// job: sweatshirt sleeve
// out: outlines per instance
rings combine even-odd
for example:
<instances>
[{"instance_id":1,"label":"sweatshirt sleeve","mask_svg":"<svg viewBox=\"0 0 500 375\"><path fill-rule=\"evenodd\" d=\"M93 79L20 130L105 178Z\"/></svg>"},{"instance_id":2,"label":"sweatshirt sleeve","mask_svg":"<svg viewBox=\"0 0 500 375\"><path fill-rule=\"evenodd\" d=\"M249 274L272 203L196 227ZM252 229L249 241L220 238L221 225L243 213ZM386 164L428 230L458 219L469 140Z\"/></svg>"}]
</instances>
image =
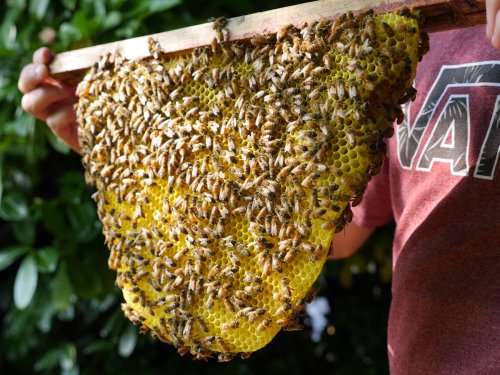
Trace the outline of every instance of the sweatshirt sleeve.
<instances>
[{"instance_id":1,"label":"sweatshirt sleeve","mask_svg":"<svg viewBox=\"0 0 500 375\"><path fill-rule=\"evenodd\" d=\"M372 228L387 224L393 220L393 215L390 191L389 174L389 161L385 158L382 169L380 173L372 178L363 197L361 204L353 208L353 222L358 225L363 227Z\"/></svg>"}]
</instances>

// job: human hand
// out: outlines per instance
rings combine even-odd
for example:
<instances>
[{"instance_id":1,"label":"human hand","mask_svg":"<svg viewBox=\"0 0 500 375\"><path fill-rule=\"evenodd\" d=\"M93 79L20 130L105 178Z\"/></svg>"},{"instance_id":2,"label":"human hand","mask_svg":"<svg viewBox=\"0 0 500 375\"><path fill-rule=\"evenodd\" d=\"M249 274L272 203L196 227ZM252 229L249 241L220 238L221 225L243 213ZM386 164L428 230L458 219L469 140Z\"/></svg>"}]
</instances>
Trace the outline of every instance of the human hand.
<instances>
[{"instance_id":1,"label":"human hand","mask_svg":"<svg viewBox=\"0 0 500 375\"><path fill-rule=\"evenodd\" d=\"M54 54L46 47L43 47L34 52L33 58L33 63L26 65L21 72L18 84L18 88L24 95L22 99L22 107L24 110L40 120L45 121L53 133L67 144L70 148L79 153L82 151L78 141L76 115L72 105L78 100L75 94L75 86L65 84L54 79L49 76L48 66Z\"/></svg>"},{"instance_id":2,"label":"human hand","mask_svg":"<svg viewBox=\"0 0 500 375\"><path fill-rule=\"evenodd\" d=\"M486 33L488 38L491 42L494 47L500 49L500 0L486 0L487 25L487 29Z\"/></svg>"}]
</instances>

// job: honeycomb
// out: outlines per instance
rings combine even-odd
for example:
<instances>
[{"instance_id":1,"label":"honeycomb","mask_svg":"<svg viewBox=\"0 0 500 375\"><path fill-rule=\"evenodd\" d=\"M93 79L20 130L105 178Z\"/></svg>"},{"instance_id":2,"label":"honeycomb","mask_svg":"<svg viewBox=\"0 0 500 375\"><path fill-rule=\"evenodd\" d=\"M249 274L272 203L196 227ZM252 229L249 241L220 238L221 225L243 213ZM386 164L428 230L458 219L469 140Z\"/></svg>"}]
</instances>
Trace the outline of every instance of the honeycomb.
<instances>
[{"instance_id":1,"label":"honeycomb","mask_svg":"<svg viewBox=\"0 0 500 375\"><path fill-rule=\"evenodd\" d=\"M189 353L201 360L216 354L219 361L228 361L239 353L243 358L267 344L281 330L301 329L298 319L312 296L311 288L327 258L332 237L352 219L351 207L359 203L370 178L379 171L386 150L384 140L393 134L392 122L403 119L400 104L415 97L411 86L417 63L428 47L418 14L405 8L399 12L376 15L369 11L356 17L350 12L334 20L324 19L303 27L285 26L273 36L256 35L248 42L227 42L221 24L211 45L169 58L163 56L159 45L150 40L151 57L132 61L109 55L93 66L78 87L77 116L87 182L97 187L95 198L106 241L110 249L109 266L117 272L116 282L123 292L126 317L159 340L173 344L181 354Z\"/></svg>"}]
</instances>

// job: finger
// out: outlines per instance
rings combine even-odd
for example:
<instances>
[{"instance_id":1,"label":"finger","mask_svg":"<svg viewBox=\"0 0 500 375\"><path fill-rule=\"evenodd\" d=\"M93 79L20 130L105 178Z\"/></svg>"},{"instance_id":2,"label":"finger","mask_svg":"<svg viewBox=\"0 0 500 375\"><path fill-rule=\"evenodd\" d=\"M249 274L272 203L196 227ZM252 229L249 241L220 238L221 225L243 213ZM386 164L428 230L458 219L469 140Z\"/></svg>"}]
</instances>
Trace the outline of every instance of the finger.
<instances>
[{"instance_id":1,"label":"finger","mask_svg":"<svg viewBox=\"0 0 500 375\"><path fill-rule=\"evenodd\" d=\"M71 123L76 122L76 115L73 109L69 106L65 106L56 111L47 118L46 121L49 127L56 133Z\"/></svg>"},{"instance_id":2,"label":"finger","mask_svg":"<svg viewBox=\"0 0 500 375\"><path fill-rule=\"evenodd\" d=\"M66 106L59 109L59 110L52 113L47 117L46 122L49 127L54 134L62 139L66 142L68 142L67 138L68 132L67 128L71 126L75 126L76 121L76 117L75 113L71 107Z\"/></svg>"},{"instance_id":3,"label":"finger","mask_svg":"<svg viewBox=\"0 0 500 375\"><path fill-rule=\"evenodd\" d=\"M493 26L493 22L494 16L492 6L493 8L493 4L492 1L486 1L486 16L487 20L486 35L489 40L491 40L492 36Z\"/></svg>"},{"instance_id":4,"label":"finger","mask_svg":"<svg viewBox=\"0 0 500 375\"><path fill-rule=\"evenodd\" d=\"M42 64L29 64L22 69L18 83L18 87L21 92L25 94L37 87L42 81L48 77L48 70L46 66Z\"/></svg>"},{"instance_id":5,"label":"finger","mask_svg":"<svg viewBox=\"0 0 500 375\"><path fill-rule=\"evenodd\" d=\"M52 104L67 98L70 94L67 89L50 86L36 88L32 90L23 96L21 104L23 109L27 112L44 121L42 114Z\"/></svg>"},{"instance_id":6,"label":"finger","mask_svg":"<svg viewBox=\"0 0 500 375\"><path fill-rule=\"evenodd\" d=\"M49 64L53 57L53 53L46 47L42 47L40 48L34 52L33 57L33 62L38 64L42 64L46 65Z\"/></svg>"},{"instance_id":7,"label":"finger","mask_svg":"<svg viewBox=\"0 0 500 375\"><path fill-rule=\"evenodd\" d=\"M78 126L76 122L68 124L65 126L57 130L57 133L53 131L55 135L65 142L71 149L80 154L81 154L81 147L79 143L78 134Z\"/></svg>"},{"instance_id":8,"label":"finger","mask_svg":"<svg viewBox=\"0 0 500 375\"><path fill-rule=\"evenodd\" d=\"M69 107L65 107L48 117L46 122L53 133L67 144L70 148L76 152L81 154L81 147L79 143L78 136L78 126L76 121L76 117L74 111Z\"/></svg>"},{"instance_id":9,"label":"finger","mask_svg":"<svg viewBox=\"0 0 500 375\"><path fill-rule=\"evenodd\" d=\"M495 20L498 12L500 8L500 0L487 0L486 3L486 9L487 23L486 34L489 40L492 40L493 35L495 28Z\"/></svg>"},{"instance_id":10,"label":"finger","mask_svg":"<svg viewBox=\"0 0 500 375\"><path fill-rule=\"evenodd\" d=\"M71 149L80 154L82 154L81 145L80 147L78 136L78 126L76 122L71 124L65 128L62 135L61 134L61 138L66 140L66 142Z\"/></svg>"},{"instance_id":11,"label":"finger","mask_svg":"<svg viewBox=\"0 0 500 375\"><path fill-rule=\"evenodd\" d=\"M499 9L497 9L496 13L496 17L494 27L492 34L491 42L494 47L498 49L500 49L500 1L499 3Z\"/></svg>"}]
</instances>

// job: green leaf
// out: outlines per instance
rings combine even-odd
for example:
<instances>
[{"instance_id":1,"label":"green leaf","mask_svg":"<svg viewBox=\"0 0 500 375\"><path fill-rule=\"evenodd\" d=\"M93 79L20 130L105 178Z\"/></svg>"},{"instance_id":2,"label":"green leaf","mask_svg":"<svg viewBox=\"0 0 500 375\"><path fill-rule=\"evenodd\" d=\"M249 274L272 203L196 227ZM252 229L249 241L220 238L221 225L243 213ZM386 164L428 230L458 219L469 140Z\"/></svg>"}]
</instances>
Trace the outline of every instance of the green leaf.
<instances>
[{"instance_id":1,"label":"green leaf","mask_svg":"<svg viewBox=\"0 0 500 375\"><path fill-rule=\"evenodd\" d=\"M171 8L181 3L181 0L153 0L149 2L149 9L151 13L157 13L162 12Z\"/></svg>"},{"instance_id":2,"label":"green leaf","mask_svg":"<svg viewBox=\"0 0 500 375\"><path fill-rule=\"evenodd\" d=\"M10 192L4 196L0 205L0 218L1 218L7 221L19 221L25 219L28 215L29 211L28 206L26 200L24 196L18 192Z\"/></svg>"},{"instance_id":3,"label":"green leaf","mask_svg":"<svg viewBox=\"0 0 500 375\"><path fill-rule=\"evenodd\" d=\"M70 10L74 10L76 5L77 0L61 0L61 2L64 6L66 9Z\"/></svg>"},{"instance_id":4,"label":"green leaf","mask_svg":"<svg viewBox=\"0 0 500 375\"><path fill-rule=\"evenodd\" d=\"M52 326L52 323L55 312L56 312L54 307L50 302L50 300L48 300L45 305L40 315L36 324L38 328L42 332L46 333L50 331Z\"/></svg>"},{"instance_id":5,"label":"green leaf","mask_svg":"<svg viewBox=\"0 0 500 375\"><path fill-rule=\"evenodd\" d=\"M30 175L26 169L21 166L17 166L13 168L11 167L10 173L8 178L10 178L17 188L24 190L24 191L30 189L32 186L32 178L35 176Z\"/></svg>"},{"instance_id":6,"label":"green leaf","mask_svg":"<svg viewBox=\"0 0 500 375\"><path fill-rule=\"evenodd\" d=\"M39 249L35 254L35 258L37 263L38 271L42 273L51 273L56 270L59 254L58 249L53 246L49 246Z\"/></svg>"},{"instance_id":7,"label":"green leaf","mask_svg":"<svg viewBox=\"0 0 500 375\"><path fill-rule=\"evenodd\" d=\"M69 22L65 22L61 24L59 29L58 36L63 44L65 46L69 46L70 44L74 42L82 39L82 36L79 30L79 29Z\"/></svg>"},{"instance_id":8,"label":"green leaf","mask_svg":"<svg viewBox=\"0 0 500 375\"><path fill-rule=\"evenodd\" d=\"M103 288L101 279L100 268L98 265L98 259L92 251L86 256L76 253L71 255L68 260L68 267L72 285L74 286L74 290L78 297L82 299L88 299L96 297L100 294Z\"/></svg>"},{"instance_id":9,"label":"green leaf","mask_svg":"<svg viewBox=\"0 0 500 375\"><path fill-rule=\"evenodd\" d=\"M3 165L4 159L2 154L0 154L0 204L1 206L3 191Z\"/></svg>"},{"instance_id":10,"label":"green leaf","mask_svg":"<svg viewBox=\"0 0 500 375\"><path fill-rule=\"evenodd\" d=\"M62 212L60 207L57 201L53 200L44 200L46 201L41 201L35 205L35 213L39 216L42 221L43 225L51 234L60 239L68 237L71 234L64 216L64 212Z\"/></svg>"},{"instance_id":11,"label":"green leaf","mask_svg":"<svg viewBox=\"0 0 500 375\"><path fill-rule=\"evenodd\" d=\"M9 121L2 124L2 133L8 135L16 135L18 131L18 126L18 125L17 121ZM24 126L20 125L19 128L21 128Z\"/></svg>"},{"instance_id":12,"label":"green leaf","mask_svg":"<svg viewBox=\"0 0 500 375\"><path fill-rule=\"evenodd\" d=\"M224 3L224 7L227 7L231 12L232 13L236 15L242 15L246 14L255 13L255 9L253 1L249 0L242 0L234 1L230 0L232 1L227 1Z\"/></svg>"},{"instance_id":13,"label":"green leaf","mask_svg":"<svg viewBox=\"0 0 500 375\"><path fill-rule=\"evenodd\" d=\"M123 6L126 1L127 0L108 0L108 4L107 4L110 9L119 9Z\"/></svg>"},{"instance_id":14,"label":"green leaf","mask_svg":"<svg viewBox=\"0 0 500 375\"><path fill-rule=\"evenodd\" d=\"M77 354L76 347L72 344L67 344L64 351L61 354L59 361L60 366L62 371L60 372L63 374L78 374L77 367Z\"/></svg>"},{"instance_id":15,"label":"green leaf","mask_svg":"<svg viewBox=\"0 0 500 375\"><path fill-rule=\"evenodd\" d=\"M101 20L105 17L106 13L106 7L105 2L107 2L107 0L93 0L93 5L94 5L93 9L94 13L94 18Z\"/></svg>"},{"instance_id":16,"label":"green leaf","mask_svg":"<svg viewBox=\"0 0 500 375\"><path fill-rule=\"evenodd\" d=\"M13 49L17 46L15 41L17 32L16 27L14 21L15 16L15 12L11 10L4 18L3 22L0 27L0 41L3 45L9 49Z\"/></svg>"},{"instance_id":17,"label":"green leaf","mask_svg":"<svg viewBox=\"0 0 500 375\"><path fill-rule=\"evenodd\" d=\"M125 18L132 21L143 20L152 14L162 12L167 10L181 3L181 0L153 0L151 1L144 1L138 2L136 6L126 13Z\"/></svg>"},{"instance_id":18,"label":"green leaf","mask_svg":"<svg viewBox=\"0 0 500 375\"><path fill-rule=\"evenodd\" d=\"M95 341L84 347L83 352L84 355L90 355L99 352L105 353L111 351L114 345L114 343L108 340L98 340L100 341Z\"/></svg>"},{"instance_id":19,"label":"green leaf","mask_svg":"<svg viewBox=\"0 0 500 375\"><path fill-rule=\"evenodd\" d=\"M28 218L18 222L11 223L13 228L13 232L17 241L20 243L27 245L31 245L35 242L36 230L36 225L32 219Z\"/></svg>"},{"instance_id":20,"label":"green leaf","mask_svg":"<svg viewBox=\"0 0 500 375\"><path fill-rule=\"evenodd\" d=\"M132 18L127 22L121 28L116 31L116 36L119 38L130 38L134 36L141 25L141 22L137 19ZM126 17L127 19L130 17Z\"/></svg>"},{"instance_id":21,"label":"green leaf","mask_svg":"<svg viewBox=\"0 0 500 375\"><path fill-rule=\"evenodd\" d=\"M76 365L77 365L76 361L77 353L74 344L64 344L57 347L48 351L35 363L34 367L35 371L44 371L53 370L58 364L61 368L61 373L66 374L73 373L77 374L78 373ZM50 373L54 373L56 371L50 371Z\"/></svg>"},{"instance_id":22,"label":"green leaf","mask_svg":"<svg viewBox=\"0 0 500 375\"><path fill-rule=\"evenodd\" d=\"M52 284L52 300L57 310L62 311L67 310L70 305L75 298L70 280L68 276L67 267L66 262L62 262L60 265L55 277L54 278Z\"/></svg>"},{"instance_id":23,"label":"green leaf","mask_svg":"<svg viewBox=\"0 0 500 375\"><path fill-rule=\"evenodd\" d=\"M20 266L17 273L14 285L14 300L15 304L18 309L25 309L30 303L34 295L36 289L38 278L38 273L36 265L36 261L32 255L27 255L29 256L25 257Z\"/></svg>"},{"instance_id":24,"label":"green leaf","mask_svg":"<svg viewBox=\"0 0 500 375\"><path fill-rule=\"evenodd\" d=\"M111 11L104 19L103 23L102 24L102 28L105 30L113 28L119 25L122 21L122 16L121 12L117 11Z\"/></svg>"},{"instance_id":25,"label":"green leaf","mask_svg":"<svg viewBox=\"0 0 500 375\"><path fill-rule=\"evenodd\" d=\"M125 321L122 311L116 309L108 318L100 330L99 335L103 338L107 338L109 341L113 337L117 335L120 329Z\"/></svg>"},{"instance_id":26,"label":"green leaf","mask_svg":"<svg viewBox=\"0 0 500 375\"><path fill-rule=\"evenodd\" d=\"M76 27L83 39L84 38L90 36L91 38L99 26L99 21L95 18L91 18L83 11L77 11L74 15L72 21L72 26Z\"/></svg>"},{"instance_id":27,"label":"green leaf","mask_svg":"<svg viewBox=\"0 0 500 375\"><path fill-rule=\"evenodd\" d=\"M58 347L47 351L34 365L34 371L45 371L54 369L58 364L64 348Z\"/></svg>"},{"instance_id":28,"label":"green leaf","mask_svg":"<svg viewBox=\"0 0 500 375\"><path fill-rule=\"evenodd\" d=\"M52 132L47 132L47 138L50 145L58 152L65 155L69 154L70 150L69 146L63 141L59 138L55 136Z\"/></svg>"},{"instance_id":29,"label":"green leaf","mask_svg":"<svg viewBox=\"0 0 500 375\"><path fill-rule=\"evenodd\" d=\"M68 369L62 368L61 373L61 375L79 375L79 368L75 366ZM76 363L75 364L76 366Z\"/></svg>"},{"instance_id":30,"label":"green leaf","mask_svg":"<svg viewBox=\"0 0 500 375\"><path fill-rule=\"evenodd\" d=\"M26 137L27 135L32 133L35 125L36 120L35 117L34 117L30 115L25 112L17 112L18 114L16 117L16 124L15 131L18 136L22 137Z\"/></svg>"},{"instance_id":31,"label":"green leaf","mask_svg":"<svg viewBox=\"0 0 500 375\"><path fill-rule=\"evenodd\" d=\"M1 133L3 133L3 129L1 130L0 131L0 154L2 154L6 152L7 150L11 151L9 149L13 142L15 138L13 135L6 135ZM0 97L0 101L2 100ZM0 95L1 97L1 93Z\"/></svg>"},{"instance_id":32,"label":"green leaf","mask_svg":"<svg viewBox=\"0 0 500 375\"><path fill-rule=\"evenodd\" d=\"M121 357L127 357L131 355L135 348L137 340L137 328L130 324L129 324L124 331L121 336L119 342L119 346L118 351Z\"/></svg>"},{"instance_id":33,"label":"green leaf","mask_svg":"<svg viewBox=\"0 0 500 375\"><path fill-rule=\"evenodd\" d=\"M31 248L28 246L13 246L11 247L5 248L1 250L0 251L0 271L8 267L13 263L15 262L17 258L23 254L27 253Z\"/></svg>"},{"instance_id":34,"label":"green leaf","mask_svg":"<svg viewBox=\"0 0 500 375\"><path fill-rule=\"evenodd\" d=\"M30 3L29 10L31 15L33 15L36 19L40 20L44 18L49 4L49 0L31 0Z\"/></svg>"},{"instance_id":35,"label":"green leaf","mask_svg":"<svg viewBox=\"0 0 500 375\"><path fill-rule=\"evenodd\" d=\"M7 6L10 8L18 8L22 10L26 7L26 0L7 0Z\"/></svg>"},{"instance_id":36,"label":"green leaf","mask_svg":"<svg viewBox=\"0 0 500 375\"><path fill-rule=\"evenodd\" d=\"M97 233L97 229L95 225L96 217L96 212L95 207L90 201L84 201L77 205L68 205L67 213L69 221L73 230L76 240L82 242L86 242L92 239Z\"/></svg>"}]
</instances>

